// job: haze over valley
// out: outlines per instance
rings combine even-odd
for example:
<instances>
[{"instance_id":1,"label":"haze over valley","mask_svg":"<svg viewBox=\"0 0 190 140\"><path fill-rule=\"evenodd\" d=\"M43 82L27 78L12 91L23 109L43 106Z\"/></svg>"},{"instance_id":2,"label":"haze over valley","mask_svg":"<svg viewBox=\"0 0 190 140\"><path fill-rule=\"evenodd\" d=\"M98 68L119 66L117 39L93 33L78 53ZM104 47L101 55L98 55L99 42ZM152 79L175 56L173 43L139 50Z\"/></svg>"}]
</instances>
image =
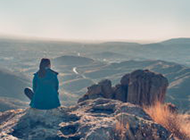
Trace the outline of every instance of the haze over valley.
<instances>
[{"instance_id":1,"label":"haze over valley","mask_svg":"<svg viewBox=\"0 0 190 140\"><path fill-rule=\"evenodd\" d=\"M167 93L166 101L174 103L182 111L188 111L190 106L189 102L190 98L189 94L190 88L188 85L190 84L190 58L189 54L190 50L190 38L176 38L160 42L145 44L141 44L133 42L112 42L90 43L58 41L35 40L25 39L0 39L0 87L1 105L0 110L4 111L5 109L25 107L28 106L29 101L24 95L23 91L25 87L31 87L33 75L38 69L40 59L43 57L47 57L51 59L53 68L59 72L60 90L60 98L63 105L74 105L80 97L86 93L87 87L98 82L103 79L110 79L113 85L117 84L123 75L137 69L148 69L155 72L161 73L168 78L170 84Z\"/></svg>"}]
</instances>

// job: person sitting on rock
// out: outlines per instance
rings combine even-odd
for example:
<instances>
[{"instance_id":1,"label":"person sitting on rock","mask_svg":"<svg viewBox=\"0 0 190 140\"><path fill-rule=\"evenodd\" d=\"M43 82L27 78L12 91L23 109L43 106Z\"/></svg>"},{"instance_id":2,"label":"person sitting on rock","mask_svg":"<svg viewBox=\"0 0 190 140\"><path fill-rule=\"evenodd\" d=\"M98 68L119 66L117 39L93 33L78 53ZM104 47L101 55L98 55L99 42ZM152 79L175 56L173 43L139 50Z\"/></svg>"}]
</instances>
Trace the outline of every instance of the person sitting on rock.
<instances>
[{"instance_id":1,"label":"person sitting on rock","mask_svg":"<svg viewBox=\"0 0 190 140\"><path fill-rule=\"evenodd\" d=\"M25 94L31 101L29 105L33 108L40 109L51 109L56 108L60 106L59 95L58 88L59 90L59 82L57 77L58 73L52 70L50 60L46 58L43 58L40 63L39 70L34 74L33 81L33 90L29 88L25 88L24 92Z\"/></svg>"}]
</instances>

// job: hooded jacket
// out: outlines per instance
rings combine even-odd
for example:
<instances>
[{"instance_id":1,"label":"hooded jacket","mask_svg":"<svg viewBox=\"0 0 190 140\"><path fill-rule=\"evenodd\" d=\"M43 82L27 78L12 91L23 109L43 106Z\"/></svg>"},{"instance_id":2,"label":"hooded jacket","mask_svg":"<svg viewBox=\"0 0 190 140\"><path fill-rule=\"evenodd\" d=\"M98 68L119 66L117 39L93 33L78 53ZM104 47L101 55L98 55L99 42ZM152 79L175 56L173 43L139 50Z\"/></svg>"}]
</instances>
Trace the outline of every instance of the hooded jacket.
<instances>
[{"instance_id":1,"label":"hooded jacket","mask_svg":"<svg viewBox=\"0 0 190 140\"><path fill-rule=\"evenodd\" d=\"M31 100L30 105L32 108L43 109L51 109L56 108L60 106L59 95L58 91L59 89L59 82L57 77L58 73L48 68L47 70L46 68L46 75L43 77L39 77L37 71L34 75L33 82L33 89L34 95Z\"/></svg>"}]
</instances>

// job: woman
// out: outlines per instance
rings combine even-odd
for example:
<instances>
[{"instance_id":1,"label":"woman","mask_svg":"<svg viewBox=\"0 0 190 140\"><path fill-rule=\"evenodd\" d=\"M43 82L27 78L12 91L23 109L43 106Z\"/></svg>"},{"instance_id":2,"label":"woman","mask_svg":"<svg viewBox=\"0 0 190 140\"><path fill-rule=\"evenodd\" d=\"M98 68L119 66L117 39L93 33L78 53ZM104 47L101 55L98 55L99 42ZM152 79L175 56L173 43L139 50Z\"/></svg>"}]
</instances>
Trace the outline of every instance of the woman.
<instances>
[{"instance_id":1,"label":"woman","mask_svg":"<svg viewBox=\"0 0 190 140\"><path fill-rule=\"evenodd\" d=\"M45 58L43 58L40 63L39 70L34 74L33 83L33 91L27 87L24 91L27 97L31 99L30 105L32 108L41 109L51 109L59 107L60 105L58 89L59 89L59 82L57 77L58 73L52 70L51 69L51 64L49 59Z\"/></svg>"}]
</instances>

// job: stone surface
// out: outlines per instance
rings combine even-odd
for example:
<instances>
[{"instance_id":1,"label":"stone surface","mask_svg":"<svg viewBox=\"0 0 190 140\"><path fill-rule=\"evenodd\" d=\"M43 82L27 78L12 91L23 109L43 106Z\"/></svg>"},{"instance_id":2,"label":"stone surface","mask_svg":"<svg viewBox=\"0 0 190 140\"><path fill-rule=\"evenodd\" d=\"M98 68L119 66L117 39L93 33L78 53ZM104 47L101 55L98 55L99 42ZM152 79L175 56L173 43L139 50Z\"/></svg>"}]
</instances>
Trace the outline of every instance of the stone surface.
<instances>
[{"instance_id":1,"label":"stone surface","mask_svg":"<svg viewBox=\"0 0 190 140\"><path fill-rule=\"evenodd\" d=\"M99 98L94 100L88 100L81 102L74 106L66 108L62 106L56 109L50 110L40 110L29 108L25 109L7 111L0 114L0 140L8 140L6 139L14 140L23 139L32 140L36 139L39 140L122 140L132 140L136 139L143 140L172 140L171 134L164 128L160 125L154 123L151 119L143 110L140 106L129 103L124 103L120 101L102 98ZM124 129L121 129L121 126L124 126Z\"/></svg>"}]
</instances>

